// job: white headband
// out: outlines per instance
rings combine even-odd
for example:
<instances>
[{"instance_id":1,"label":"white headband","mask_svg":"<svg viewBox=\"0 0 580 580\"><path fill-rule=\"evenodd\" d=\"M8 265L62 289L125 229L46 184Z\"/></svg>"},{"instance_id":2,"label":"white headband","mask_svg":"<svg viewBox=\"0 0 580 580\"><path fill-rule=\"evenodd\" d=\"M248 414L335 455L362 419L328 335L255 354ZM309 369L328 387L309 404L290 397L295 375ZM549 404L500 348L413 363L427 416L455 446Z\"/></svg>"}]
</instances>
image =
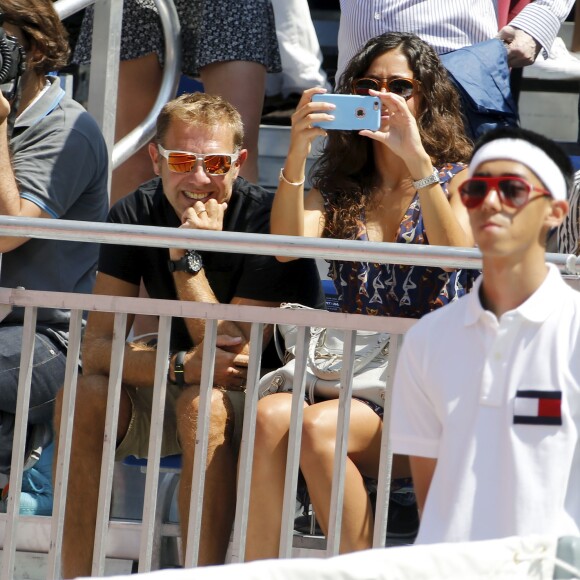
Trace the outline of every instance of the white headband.
<instances>
[{"instance_id":1,"label":"white headband","mask_svg":"<svg viewBox=\"0 0 580 580\"><path fill-rule=\"evenodd\" d=\"M468 167L468 176L472 177L476 169L485 162L495 160L509 160L521 163L531 170L542 182L555 200L567 200L566 182L561 171L553 160L540 148L522 139L505 138L492 141L485 144L475 153Z\"/></svg>"}]
</instances>

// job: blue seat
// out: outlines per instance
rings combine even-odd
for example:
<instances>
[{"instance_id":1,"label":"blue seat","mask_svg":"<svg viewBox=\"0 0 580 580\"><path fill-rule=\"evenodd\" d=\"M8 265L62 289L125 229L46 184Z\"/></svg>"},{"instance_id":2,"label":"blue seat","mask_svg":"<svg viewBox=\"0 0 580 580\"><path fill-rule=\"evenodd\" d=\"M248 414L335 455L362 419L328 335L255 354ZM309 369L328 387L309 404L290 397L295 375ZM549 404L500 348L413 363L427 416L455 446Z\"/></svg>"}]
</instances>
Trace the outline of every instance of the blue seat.
<instances>
[{"instance_id":1,"label":"blue seat","mask_svg":"<svg viewBox=\"0 0 580 580\"><path fill-rule=\"evenodd\" d=\"M179 552L177 540L180 533L172 532L167 532L168 527L175 527L179 517L176 505L176 490L179 483L182 466L182 458L181 453L161 458L160 463L160 475L157 493L157 501L155 519L155 524L154 550L152 564L152 570L170 567L177 567L180 563ZM140 511L144 499L145 485L145 474L148 464L147 459L128 456L121 462L122 466L119 471L121 487L114 490L115 503L115 513L122 519L140 518ZM134 468L139 468L137 473Z\"/></svg>"},{"instance_id":2,"label":"blue seat","mask_svg":"<svg viewBox=\"0 0 580 580\"><path fill-rule=\"evenodd\" d=\"M182 458L181 454L175 454L177 455L172 455L161 458L160 463L161 470L169 471L172 470L178 471L181 470L182 464ZM147 458L137 458L131 455L123 459L123 463L128 466L145 467L147 466Z\"/></svg>"}]
</instances>

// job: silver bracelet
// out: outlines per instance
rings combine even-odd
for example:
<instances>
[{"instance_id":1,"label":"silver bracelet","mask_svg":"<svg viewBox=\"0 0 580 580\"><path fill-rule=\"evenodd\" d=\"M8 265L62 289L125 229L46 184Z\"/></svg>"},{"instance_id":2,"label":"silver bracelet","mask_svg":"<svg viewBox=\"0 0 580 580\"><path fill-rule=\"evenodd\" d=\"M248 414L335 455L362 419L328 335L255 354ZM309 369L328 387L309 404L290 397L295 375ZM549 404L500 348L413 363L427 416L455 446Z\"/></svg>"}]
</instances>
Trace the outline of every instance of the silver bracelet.
<instances>
[{"instance_id":1,"label":"silver bracelet","mask_svg":"<svg viewBox=\"0 0 580 580\"><path fill-rule=\"evenodd\" d=\"M413 182L413 186L415 190L418 190L433 184L440 183L439 173L437 169L434 167L432 173L427 177L414 181Z\"/></svg>"},{"instance_id":2,"label":"silver bracelet","mask_svg":"<svg viewBox=\"0 0 580 580\"><path fill-rule=\"evenodd\" d=\"M294 186L302 186L305 182L305 178L301 179L303 180L299 182L292 182L287 179L284 175L283 168L281 168L280 171L279 178L279 182L283 182L289 185Z\"/></svg>"}]
</instances>

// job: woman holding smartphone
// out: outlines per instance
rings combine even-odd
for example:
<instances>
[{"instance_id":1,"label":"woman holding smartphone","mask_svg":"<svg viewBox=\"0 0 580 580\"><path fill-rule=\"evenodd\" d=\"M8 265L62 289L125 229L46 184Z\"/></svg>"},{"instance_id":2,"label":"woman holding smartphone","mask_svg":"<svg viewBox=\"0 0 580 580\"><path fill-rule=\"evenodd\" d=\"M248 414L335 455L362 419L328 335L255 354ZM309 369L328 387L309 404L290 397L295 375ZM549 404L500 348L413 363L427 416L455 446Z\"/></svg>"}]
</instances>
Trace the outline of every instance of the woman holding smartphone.
<instances>
[{"instance_id":1,"label":"woman holding smartphone","mask_svg":"<svg viewBox=\"0 0 580 580\"><path fill-rule=\"evenodd\" d=\"M313 95L326 92L318 87L305 91L292 118L291 140L271 215L272 234L465 247L474 246L467 215L456 188L464 180L463 171L472 146L465 136L458 97L434 49L413 34L391 32L371 39L351 60L339 82L337 93L375 96L381 100L381 125L377 131L326 131L315 124L333 120L333 104L311 101ZM469 271L447 271L431 267L331 261L329 273L337 289L340 307L344 312L418 318L468 292L477 273ZM290 422L291 393L277 393L259 400L246 559L277 557L280 530L288 431ZM351 409L340 552L367 549L372 545L373 515L363 478L377 478L382 427L382 409L365 400L353 399ZM328 532L338 399L317 401L305 407L300 465L322 531ZM325 147L312 172L313 188L304 196L306 160L315 137L327 136ZM399 469L399 476L406 475L404 463Z\"/></svg>"}]
</instances>

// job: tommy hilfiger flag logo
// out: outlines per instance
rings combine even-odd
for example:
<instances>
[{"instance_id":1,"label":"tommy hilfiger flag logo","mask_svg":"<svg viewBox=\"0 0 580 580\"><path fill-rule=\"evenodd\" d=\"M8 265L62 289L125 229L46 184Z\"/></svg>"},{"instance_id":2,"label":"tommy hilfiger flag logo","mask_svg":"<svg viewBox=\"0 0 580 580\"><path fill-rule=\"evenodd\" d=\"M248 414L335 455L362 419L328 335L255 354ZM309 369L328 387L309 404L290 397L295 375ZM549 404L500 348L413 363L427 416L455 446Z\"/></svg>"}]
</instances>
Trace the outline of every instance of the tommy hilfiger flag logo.
<instances>
[{"instance_id":1,"label":"tommy hilfiger flag logo","mask_svg":"<svg viewBox=\"0 0 580 580\"><path fill-rule=\"evenodd\" d=\"M517 391L514 403L514 424L547 425L562 425L561 402L563 394L559 391L550 391L525 390L521 391Z\"/></svg>"}]
</instances>

